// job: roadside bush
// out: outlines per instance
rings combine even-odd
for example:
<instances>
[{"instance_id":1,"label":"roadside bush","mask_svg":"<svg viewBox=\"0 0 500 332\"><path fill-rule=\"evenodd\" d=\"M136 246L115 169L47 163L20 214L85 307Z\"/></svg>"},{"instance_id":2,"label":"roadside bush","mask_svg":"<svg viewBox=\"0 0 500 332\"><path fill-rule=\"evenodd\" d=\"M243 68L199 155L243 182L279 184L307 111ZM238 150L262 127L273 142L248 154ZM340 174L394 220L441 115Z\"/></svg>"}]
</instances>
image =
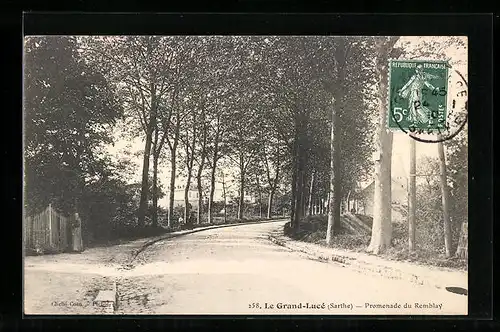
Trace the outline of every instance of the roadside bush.
<instances>
[{"instance_id":1,"label":"roadside bush","mask_svg":"<svg viewBox=\"0 0 500 332\"><path fill-rule=\"evenodd\" d=\"M416 221L415 237L416 247L422 249L422 251L437 255L444 254L444 235L442 213L441 192L439 182L436 180L432 182L428 182L426 186L417 187Z\"/></svg>"},{"instance_id":2,"label":"roadside bush","mask_svg":"<svg viewBox=\"0 0 500 332\"><path fill-rule=\"evenodd\" d=\"M356 218L357 217L365 224L369 227L371 228L373 223L373 218L370 216L363 215L359 214L355 214Z\"/></svg>"},{"instance_id":3,"label":"roadside bush","mask_svg":"<svg viewBox=\"0 0 500 332\"><path fill-rule=\"evenodd\" d=\"M293 228L291 226L291 222L287 222L284 226L284 233L286 236L290 236L293 235Z\"/></svg>"}]
</instances>

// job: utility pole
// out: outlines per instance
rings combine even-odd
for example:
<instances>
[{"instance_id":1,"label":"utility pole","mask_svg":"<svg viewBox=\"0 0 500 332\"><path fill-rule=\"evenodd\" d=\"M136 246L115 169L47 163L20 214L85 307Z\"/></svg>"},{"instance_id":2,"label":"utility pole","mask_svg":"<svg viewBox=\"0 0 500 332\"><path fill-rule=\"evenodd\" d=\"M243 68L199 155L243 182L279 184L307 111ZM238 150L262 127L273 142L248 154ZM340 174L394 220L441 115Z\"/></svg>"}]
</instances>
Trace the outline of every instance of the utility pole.
<instances>
[{"instance_id":1,"label":"utility pole","mask_svg":"<svg viewBox=\"0 0 500 332\"><path fill-rule=\"evenodd\" d=\"M415 247L415 221L416 199L416 144L415 140L411 137L409 137L410 143L410 161L409 174L408 197L408 207L409 243L409 251L414 251Z\"/></svg>"},{"instance_id":2,"label":"utility pole","mask_svg":"<svg viewBox=\"0 0 500 332\"><path fill-rule=\"evenodd\" d=\"M336 205L339 198L336 196L335 187L335 182L338 181L337 177L338 177L335 157L336 159L339 154L336 149L338 145L336 142L340 139L335 135L338 135L337 131L338 125L336 122L338 110L336 110L335 98L332 98L331 102L332 112L332 118L330 132L330 177L329 181L328 204L328 218L326 240L327 245L332 244L335 228L334 226L336 222L340 223L340 220L335 220L335 214L336 210L334 205Z\"/></svg>"},{"instance_id":3,"label":"utility pole","mask_svg":"<svg viewBox=\"0 0 500 332\"><path fill-rule=\"evenodd\" d=\"M438 145L438 151L440 162L440 175L441 179L440 184L441 184L442 200L443 217L443 221L445 240L445 253L447 258L451 257L452 253L451 242L451 233L449 217L449 208L447 178L446 159L445 161L444 147L441 141Z\"/></svg>"},{"instance_id":4,"label":"utility pole","mask_svg":"<svg viewBox=\"0 0 500 332\"><path fill-rule=\"evenodd\" d=\"M226 191L225 180L224 176L224 172L222 172L222 183L223 189L224 207L224 223L227 223L227 206Z\"/></svg>"},{"instance_id":5,"label":"utility pole","mask_svg":"<svg viewBox=\"0 0 500 332\"><path fill-rule=\"evenodd\" d=\"M308 215L312 215L314 214L313 207L314 209L313 198L314 187L315 177L315 170L312 171L312 172L309 190L309 194L308 211Z\"/></svg>"},{"instance_id":6,"label":"utility pole","mask_svg":"<svg viewBox=\"0 0 500 332\"><path fill-rule=\"evenodd\" d=\"M51 247L52 243L52 211L52 207L51 203L49 203L48 210L49 221L48 225L49 235L49 244Z\"/></svg>"}]
</instances>

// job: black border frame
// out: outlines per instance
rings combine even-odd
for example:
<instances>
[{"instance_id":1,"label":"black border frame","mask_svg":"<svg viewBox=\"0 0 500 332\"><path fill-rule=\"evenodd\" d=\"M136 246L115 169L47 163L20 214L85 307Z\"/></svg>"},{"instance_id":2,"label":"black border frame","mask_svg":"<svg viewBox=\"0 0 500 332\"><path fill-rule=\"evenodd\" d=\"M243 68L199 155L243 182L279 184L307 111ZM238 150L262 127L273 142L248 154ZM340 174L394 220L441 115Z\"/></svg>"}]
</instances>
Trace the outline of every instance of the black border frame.
<instances>
[{"instance_id":1,"label":"black border frame","mask_svg":"<svg viewBox=\"0 0 500 332\"><path fill-rule=\"evenodd\" d=\"M478 327L477 323L472 323L472 315L476 314L475 319L488 320L492 318L492 270L493 264L492 237L492 183L492 116L493 102L492 98L493 36L493 14L335 14L261 13L253 14L231 13L206 14L202 13L139 14L125 13L118 14L96 13L40 13L23 13L23 34L18 35L12 46L22 57L22 35L105 34L169 34L174 35L195 34L204 35L213 34L224 35L228 34L337 35L466 35L469 39L469 97L470 109L479 111L469 113L469 215L478 221L469 225L469 316L412 316L411 326L422 330L421 323L428 324L426 328L437 328L450 325L452 319L456 320L455 327L468 321L472 326ZM372 326L374 318L385 329L393 326L391 320L406 320L408 316L201 316L121 316L112 318L89 316L51 316L52 320L45 316L25 316L22 321L13 326L28 328L39 328L41 324L55 328L63 326L73 329L82 328L93 328L96 321L106 325L115 319L114 330L132 326L165 329L202 327L204 320L214 326L230 324L241 318L250 318L241 323L261 330L263 324L296 329L308 322L307 331L323 327L345 327L356 330L358 326ZM8 272L14 272L10 280L19 280L19 284L14 282L2 300L10 303L11 307L4 311L14 319L20 319L22 312L22 258L20 250L16 250L21 244L20 239L8 246L18 254L9 256L20 265ZM9 171L22 179L22 150L20 141L18 146L10 144L10 161L19 161ZM21 216L22 206L21 188L12 186L12 190L6 194L10 201L17 205L17 216ZM9 110L8 114L20 127L10 126L12 137L22 138L17 129L21 129L22 113ZM12 234L22 234L21 221ZM20 111L21 106L21 97L12 106ZM7 91L23 87L10 85ZM10 323L0 318L0 329L5 322ZM12 176L7 183L12 184Z\"/></svg>"}]
</instances>

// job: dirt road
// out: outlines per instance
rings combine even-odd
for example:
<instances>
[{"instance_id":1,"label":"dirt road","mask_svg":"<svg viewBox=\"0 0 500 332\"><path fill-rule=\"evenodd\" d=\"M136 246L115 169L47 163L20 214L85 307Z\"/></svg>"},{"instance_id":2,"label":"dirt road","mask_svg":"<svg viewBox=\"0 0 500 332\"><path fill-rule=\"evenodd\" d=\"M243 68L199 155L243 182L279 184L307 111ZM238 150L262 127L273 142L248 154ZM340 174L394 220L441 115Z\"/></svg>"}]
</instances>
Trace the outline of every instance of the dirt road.
<instances>
[{"instance_id":1,"label":"dirt road","mask_svg":"<svg viewBox=\"0 0 500 332\"><path fill-rule=\"evenodd\" d=\"M359 314L467 314L467 297L430 287L416 285L409 282L361 274L341 265L312 260L305 256L274 244L268 238L268 234L283 226L283 222L256 224L208 230L158 242L150 246L137 256L132 269L125 270L118 264L109 263L88 265L75 263L72 268L69 263L36 264L27 259L26 278L26 302L31 310L38 312L55 311L61 309L51 303L56 299L77 302L87 301L85 305L76 308L66 303L64 307L67 312L79 312L91 310L91 290L112 280L116 281L118 292L118 314ZM53 292L49 297L43 289ZM78 283L84 286L78 289ZM60 283L61 276L65 282Z\"/></svg>"}]
</instances>

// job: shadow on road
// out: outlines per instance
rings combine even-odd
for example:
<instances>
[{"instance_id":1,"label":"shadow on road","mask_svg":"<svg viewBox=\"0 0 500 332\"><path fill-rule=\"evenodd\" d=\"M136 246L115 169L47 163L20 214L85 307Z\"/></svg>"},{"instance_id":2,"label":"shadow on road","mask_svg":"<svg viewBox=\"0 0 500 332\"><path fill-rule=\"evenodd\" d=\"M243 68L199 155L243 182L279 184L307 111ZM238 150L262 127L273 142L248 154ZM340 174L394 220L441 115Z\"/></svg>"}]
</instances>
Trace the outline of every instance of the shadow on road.
<instances>
[{"instance_id":1,"label":"shadow on road","mask_svg":"<svg viewBox=\"0 0 500 332\"><path fill-rule=\"evenodd\" d=\"M445 287L445 289L449 292L461 295L468 295L468 290L460 287Z\"/></svg>"}]
</instances>

